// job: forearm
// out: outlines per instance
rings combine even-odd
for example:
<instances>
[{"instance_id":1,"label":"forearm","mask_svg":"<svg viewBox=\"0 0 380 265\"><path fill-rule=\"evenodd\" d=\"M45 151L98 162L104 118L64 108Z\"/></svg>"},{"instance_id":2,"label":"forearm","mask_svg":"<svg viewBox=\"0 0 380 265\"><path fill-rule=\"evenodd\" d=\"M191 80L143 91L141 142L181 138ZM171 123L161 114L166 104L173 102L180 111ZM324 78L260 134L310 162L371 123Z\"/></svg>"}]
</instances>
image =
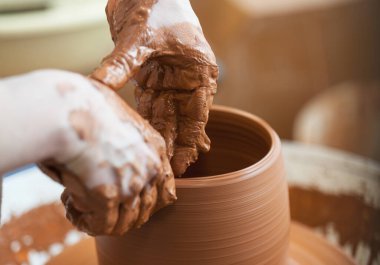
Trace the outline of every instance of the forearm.
<instances>
[{"instance_id":1,"label":"forearm","mask_svg":"<svg viewBox=\"0 0 380 265\"><path fill-rule=\"evenodd\" d=\"M29 87L25 87L25 83L22 87L12 86L20 83L10 79L8 80L0 81L0 119L1 123L0 150L0 172L5 172L28 163L36 162L46 158L53 153L57 145L50 143L54 142L53 133L55 126L49 124L45 117L51 110L47 110L46 102L42 102L43 100L42 93L35 91L28 91Z\"/></svg>"},{"instance_id":2,"label":"forearm","mask_svg":"<svg viewBox=\"0 0 380 265\"><path fill-rule=\"evenodd\" d=\"M59 153L62 148L66 146L68 139L67 131L68 123L65 111L66 106L64 100L60 94L60 85L55 83L44 72L40 72L22 76L14 77L0 80L0 119L1 123L0 128L0 174L29 163L38 162L52 157ZM54 73L51 78L54 80Z\"/></svg>"}]
</instances>

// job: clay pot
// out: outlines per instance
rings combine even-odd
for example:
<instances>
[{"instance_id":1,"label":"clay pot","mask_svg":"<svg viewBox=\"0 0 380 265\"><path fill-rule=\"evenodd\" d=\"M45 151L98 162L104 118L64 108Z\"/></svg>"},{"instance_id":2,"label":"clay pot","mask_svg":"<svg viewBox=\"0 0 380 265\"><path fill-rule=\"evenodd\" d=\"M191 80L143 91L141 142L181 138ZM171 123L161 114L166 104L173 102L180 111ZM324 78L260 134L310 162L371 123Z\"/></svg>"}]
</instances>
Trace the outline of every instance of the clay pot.
<instances>
[{"instance_id":1,"label":"clay pot","mask_svg":"<svg viewBox=\"0 0 380 265\"><path fill-rule=\"evenodd\" d=\"M207 265L214 264L220 265L227 264L287 264L288 238L290 223L287 186L286 182L280 141L274 130L262 120L248 113L230 108L217 106L211 111L207 131L212 141L211 152L200 157L199 161L192 167L184 178L176 179L178 202L158 212L140 229L131 231L122 237L97 237L96 242L99 265L144 264L182 265L187 264Z\"/></svg>"}]
</instances>

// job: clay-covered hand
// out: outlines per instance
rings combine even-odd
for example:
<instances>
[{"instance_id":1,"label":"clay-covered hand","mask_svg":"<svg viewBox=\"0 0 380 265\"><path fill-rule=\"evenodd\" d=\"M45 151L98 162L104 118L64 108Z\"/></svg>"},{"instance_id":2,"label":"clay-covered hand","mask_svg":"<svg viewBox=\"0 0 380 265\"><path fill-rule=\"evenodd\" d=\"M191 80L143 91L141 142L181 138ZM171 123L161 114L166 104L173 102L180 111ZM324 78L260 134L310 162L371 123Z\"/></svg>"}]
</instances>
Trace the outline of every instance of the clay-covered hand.
<instances>
[{"instance_id":1,"label":"clay-covered hand","mask_svg":"<svg viewBox=\"0 0 380 265\"><path fill-rule=\"evenodd\" d=\"M182 175L188 166L197 159L199 152L207 152L210 147L210 141L205 132L205 126L207 122L209 110L217 87L216 82L218 71L214 54L204 36L197 17L194 13L188 0L109 0L106 11L115 48L111 54L104 59L100 67L95 70L91 77L115 89L121 88L132 78L136 84L136 97L139 113L153 125L165 138L168 156L171 161L173 171L176 176Z\"/></svg>"},{"instance_id":2,"label":"clay-covered hand","mask_svg":"<svg viewBox=\"0 0 380 265\"><path fill-rule=\"evenodd\" d=\"M121 235L133 227L138 227L145 223L154 212L160 208L171 203L176 199L174 178L166 152L164 139L143 119L123 102L112 90L97 82L75 74L64 72L51 72L45 82L52 83L54 97L46 95L47 102L52 101L57 109L54 117L60 121L60 127L64 128L64 141L56 154L40 163L41 169L55 180L65 186L65 190L61 197L66 208L68 219L81 230L93 235Z\"/></svg>"}]
</instances>

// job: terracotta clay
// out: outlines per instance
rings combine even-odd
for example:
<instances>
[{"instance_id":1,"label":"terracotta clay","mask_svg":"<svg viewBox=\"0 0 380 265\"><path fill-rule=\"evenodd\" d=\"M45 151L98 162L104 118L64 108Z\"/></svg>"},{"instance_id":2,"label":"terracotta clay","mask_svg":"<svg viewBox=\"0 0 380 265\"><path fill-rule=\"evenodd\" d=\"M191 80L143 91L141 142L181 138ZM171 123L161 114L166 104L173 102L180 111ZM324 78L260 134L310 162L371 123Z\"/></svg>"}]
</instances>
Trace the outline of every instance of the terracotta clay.
<instances>
[{"instance_id":1,"label":"terracotta clay","mask_svg":"<svg viewBox=\"0 0 380 265\"><path fill-rule=\"evenodd\" d=\"M109 0L106 11L112 37L115 47L112 53L104 59L100 67L95 70L91 77L114 89L120 89L131 79L135 80L136 90L137 110L145 119L149 120L152 125L166 140L167 152L175 177L183 174L188 166L197 159L199 152L207 152L210 147L210 142L204 130L207 122L209 109L216 91L216 80L218 76L218 70L215 57L207 41L204 36L199 22L188 0L150 0L146 1L134 0Z\"/></svg>"},{"instance_id":2,"label":"terracotta clay","mask_svg":"<svg viewBox=\"0 0 380 265\"><path fill-rule=\"evenodd\" d=\"M250 114L225 107L215 107L211 112L207 130L214 144L211 152L201 157L197 163L190 169L185 178L176 179L178 201L173 205L165 208L153 216L148 223L138 230L132 230L123 237L96 237L99 265L126 264L151 264L154 259L154 264L235 264L286 264L290 220L288 202L288 194L279 138L275 133L264 121Z\"/></svg>"}]
</instances>

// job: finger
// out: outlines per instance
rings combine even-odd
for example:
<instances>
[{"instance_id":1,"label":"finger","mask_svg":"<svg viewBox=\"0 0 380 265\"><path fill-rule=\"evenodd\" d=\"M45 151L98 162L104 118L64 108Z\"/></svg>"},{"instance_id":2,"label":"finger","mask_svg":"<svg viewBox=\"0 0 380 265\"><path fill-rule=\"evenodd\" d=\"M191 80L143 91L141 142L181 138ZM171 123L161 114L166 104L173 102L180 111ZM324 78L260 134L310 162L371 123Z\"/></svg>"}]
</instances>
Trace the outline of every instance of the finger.
<instances>
[{"instance_id":1,"label":"finger","mask_svg":"<svg viewBox=\"0 0 380 265\"><path fill-rule=\"evenodd\" d=\"M90 233L91 229L88 226L86 221L84 221L84 216L86 213L79 211L74 205L73 200L70 194L66 192L66 189L63 194L62 192L61 198L66 210L66 218L76 227L80 230L85 232Z\"/></svg>"},{"instance_id":2,"label":"finger","mask_svg":"<svg viewBox=\"0 0 380 265\"><path fill-rule=\"evenodd\" d=\"M138 219L140 203L140 198L136 196L132 197L134 198L129 198L127 199L119 205L119 217L117 222L112 233L114 235L121 235L123 234L132 228L136 222L137 218Z\"/></svg>"},{"instance_id":3,"label":"finger","mask_svg":"<svg viewBox=\"0 0 380 265\"><path fill-rule=\"evenodd\" d=\"M210 145L210 141L205 131L205 127L207 123L209 114L209 110L211 106L213 98L213 92L206 88L198 88L186 97L179 98L178 101L179 109L180 121L178 124L178 136L175 143L181 146L195 147L198 151L203 152L209 151ZM178 95L179 97L182 95Z\"/></svg>"},{"instance_id":4,"label":"finger","mask_svg":"<svg viewBox=\"0 0 380 265\"><path fill-rule=\"evenodd\" d=\"M137 72L153 51L153 50L140 44L140 40L135 39L135 31L138 30L133 28L136 26L131 26L128 32L131 36L125 37L117 37L121 40L116 43L115 48L111 54L104 58L101 64L90 76L92 78L99 81L115 90L117 90L125 86L125 85L133 75Z\"/></svg>"},{"instance_id":5,"label":"finger","mask_svg":"<svg viewBox=\"0 0 380 265\"><path fill-rule=\"evenodd\" d=\"M145 186L140 196L141 200L139 214L137 221L135 224L135 227L138 228L148 221L149 217L153 214L153 210L156 204L157 200L157 189L155 185L153 184L154 185L149 185Z\"/></svg>"},{"instance_id":6,"label":"finger","mask_svg":"<svg viewBox=\"0 0 380 265\"><path fill-rule=\"evenodd\" d=\"M202 71L202 66L187 66L183 64L177 67L172 66L164 66L165 70L165 74L162 83L162 89L175 89L180 88L184 90L192 90L195 88L201 87L204 83Z\"/></svg>"},{"instance_id":7,"label":"finger","mask_svg":"<svg viewBox=\"0 0 380 265\"><path fill-rule=\"evenodd\" d=\"M131 73L133 69L133 65L130 62L130 58L127 58L127 56L121 52L120 52L115 48L114 52L105 58L104 59L99 67L95 69L94 73L91 73L90 77L110 87L115 90L117 90L125 86L131 76Z\"/></svg>"},{"instance_id":8,"label":"finger","mask_svg":"<svg viewBox=\"0 0 380 265\"><path fill-rule=\"evenodd\" d=\"M92 208L92 212L87 215L86 221L91 230L96 232L96 234L110 234L113 230L117 222L119 215L119 206L121 197L119 191L119 187L115 185L111 184L105 184L99 186L95 188L90 191L90 196L85 199L90 199Z\"/></svg>"},{"instance_id":9,"label":"finger","mask_svg":"<svg viewBox=\"0 0 380 265\"><path fill-rule=\"evenodd\" d=\"M176 93L176 99L178 103L179 109L179 115L180 115L187 119L191 119L203 123L207 123L208 119L209 110L211 107L213 100L214 92L208 87L202 87L195 89L190 92L186 93Z\"/></svg>"},{"instance_id":10,"label":"finger","mask_svg":"<svg viewBox=\"0 0 380 265\"><path fill-rule=\"evenodd\" d=\"M171 165L175 176L180 177L184 174L186 170L190 165L190 164L195 162L197 160L198 156L198 152L195 148L189 147L176 147L173 157L171 160Z\"/></svg>"},{"instance_id":11,"label":"finger","mask_svg":"<svg viewBox=\"0 0 380 265\"><path fill-rule=\"evenodd\" d=\"M143 89L140 87L136 87L135 91L135 95L137 106L137 112L145 119L149 121L151 121L152 117L152 111L153 103L157 97L158 96L158 92L151 89Z\"/></svg>"},{"instance_id":12,"label":"finger","mask_svg":"<svg viewBox=\"0 0 380 265\"><path fill-rule=\"evenodd\" d=\"M122 200L119 206L119 217L112 234L117 235L121 235L133 227L135 227L137 223L143 223L144 221L140 219L140 215L144 218L147 216L140 211L145 211L149 202L147 196L151 194L146 191L149 184L146 185L147 177L143 177L142 173L136 168L132 169L135 172L129 182L128 187L128 194L126 198ZM157 197L151 199L157 200Z\"/></svg>"},{"instance_id":13,"label":"finger","mask_svg":"<svg viewBox=\"0 0 380 265\"><path fill-rule=\"evenodd\" d=\"M162 87L163 78L165 69L163 64L162 66L156 58L150 58L152 59L146 61L139 70L133 77L136 82L138 86L144 89L149 89L160 90Z\"/></svg>"},{"instance_id":14,"label":"finger","mask_svg":"<svg viewBox=\"0 0 380 265\"><path fill-rule=\"evenodd\" d=\"M65 186L65 190L61 197L61 199L65 206L67 219L73 223L79 229L91 235L99 235L111 233L116 223L118 216L118 207L120 198L119 194L119 190L117 186L112 184L105 184L99 185L92 189L88 189L80 179L70 170L63 166L59 167L61 175L61 183Z\"/></svg>"},{"instance_id":15,"label":"finger","mask_svg":"<svg viewBox=\"0 0 380 265\"><path fill-rule=\"evenodd\" d=\"M74 196L67 188L64 192L61 197L66 209L66 217L79 229L91 235L99 235L110 234L113 230L116 224L118 217L118 210L119 201L117 196L115 196L115 187L111 187L110 185L102 185L92 190L82 197Z\"/></svg>"},{"instance_id":16,"label":"finger","mask_svg":"<svg viewBox=\"0 0 380 265\"><path fill-rule=\"evenodd\" d=\"M134 168L134 176L132 176L128 184L128 194L126 197L122 198L121 202L119 206L119 217L117 223L113 232L113 234L122 234L128 230L133 227L137 220L139 215L139 211L141 202L141 198L139 196L146 183L142 176L138 177L142 174L136 173L138 172L137 168Z\"/></svg>"},{"instance_id":17,"label":"finger","mask_svg":"<svg viewBox=\"0 0 380 265\"><path fill-rule=\"evenodd\" d=\"M173 156L174 142L177 136L177 111L175 101L174 92L161 92L157 98L155 98L152 107L152 117L150 121L151 125L160 133L165 140L166 144L167 152L168 157L171 158Z\"/></svg>"},{"instance_id":18,"label":"finger","mask_svg":"<svg viewBox=\"0 0 380 265\"><path fill-rule=\"evenodd\" d=\"M210 148L210 140L205 131L206 123L183 117L178 123L178 135L175 145L177 150L180 147L186 147L193 148L197 151L202 152L208 152Z\"/></svg>"},{"instance_id":19,"label":"finger","mask_svg":"<svg viewBox=\"0 0 380 265\"><path fill-rule=\"evenodd\" d=\"M66 188L63 193L61 195L61 200L65 207L66 211L66 218L75 226L79 229L83 231L88 231L88 227L83 220L83 215L86 213L79 210L74 206L73 199L70 193Z\"/></svg>"},{"instance_id":20,"label":"finger","mask_svg":"<svg viewBox=\"0 0 380 265\"><path fill-rule=\"evenodd\" d=\"M176 196L176 192L174 175L168 160L164 165L164 170L162 174L161 180L157 183L157 189L158 197L156 205L154 210L156 211L167 205L174 203L177 198Z\"/></svg>"},{"instance_id":21,"label":"finger","mask_svg":"<svg viewBox=\"0 0 380 265\"><path fill-rule=\"evenodd\" d=\"M201 87L205 88L207 87L216 90L216 79L218 75L218 69L216 66L207 64L202 65L194 61L194 58L188 58L184 56L161 56L150 60L147 66L149 73L149 78L145 76L145 79L141 78L135 78L138 82L145 85L144 87L162 90L167 90L178 89L190 91Z\"/></svg>"},{"instance_id":22,"label":"finger","mask_svg":"<svg viewBox=\"0 0 380 265\"><path fill-rule=\"evenodd\" d=\"M181 93L177 94L177 99L179 108L178 135L175 142L176 146L173 157L171 161L172 168L175 175L178 176L182 175L190 164L196 161L199 152L207 152L210 147L210 140L206 134L205 127L208 120L209 109L211 105L213 94L205 88L194 89L193 93Z\"/></svg>"}]
</instances>

